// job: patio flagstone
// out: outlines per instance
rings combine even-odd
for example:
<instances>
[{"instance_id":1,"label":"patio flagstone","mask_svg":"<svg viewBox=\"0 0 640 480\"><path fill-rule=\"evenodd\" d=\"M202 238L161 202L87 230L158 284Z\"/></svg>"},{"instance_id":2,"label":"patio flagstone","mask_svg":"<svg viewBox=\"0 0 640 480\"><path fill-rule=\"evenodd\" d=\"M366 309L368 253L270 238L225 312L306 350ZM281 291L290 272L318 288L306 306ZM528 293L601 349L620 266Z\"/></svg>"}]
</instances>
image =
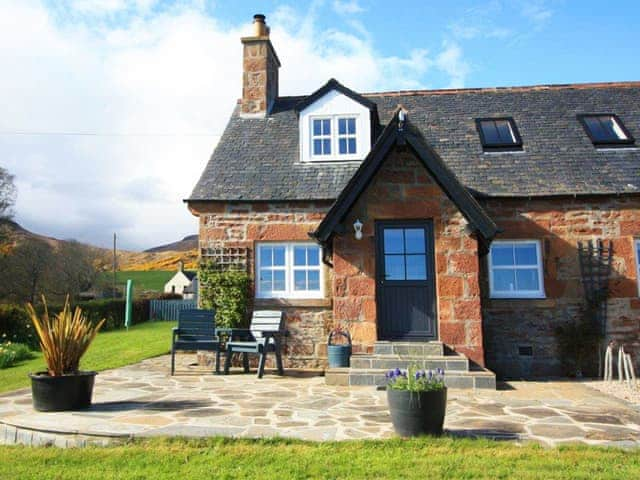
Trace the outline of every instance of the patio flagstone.
<instances>
[{"instance_id":1,"label":"patio flagstone","mask_svg":"<svg viewBox=\"0 0 640 480\"><path fill-rule=\"evenodd\" d=\"M25 443L36 445L79 446L123 441L132 437L179 436L287 437L314 441L388 438L394 436L387 407L386 393L369 386L356 387L326 386L323 377L290 370L284 378L269 373L260 381L253 374L213 375L211 371L194 365L192 355L179 355L177 376L169 377L169 359L165 356L99 374L96 379L93 407L85 411L48 413L36 412L31 407L30 391L25 389L0 396L0 443ZM640 446L640 413L625 402L594 390L580 382L510 382L508 389L468 391L450 389L445 428L447 434L456 436L483 437L520 442L534 441L550 446L572 441L595 445Z\"/></svg>"}]
</instances>

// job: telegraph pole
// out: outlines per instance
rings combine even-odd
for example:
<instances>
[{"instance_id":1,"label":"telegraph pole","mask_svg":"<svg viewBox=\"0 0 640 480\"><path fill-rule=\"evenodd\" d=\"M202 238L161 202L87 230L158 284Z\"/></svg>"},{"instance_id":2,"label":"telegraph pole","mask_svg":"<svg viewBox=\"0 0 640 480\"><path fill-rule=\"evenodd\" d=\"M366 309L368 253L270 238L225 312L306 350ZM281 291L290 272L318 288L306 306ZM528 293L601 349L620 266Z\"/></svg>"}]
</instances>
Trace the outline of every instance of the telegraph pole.
<instances>
[{"instance_id":1,"label":"telegraph pole","mask_svg":"<svg viewBox=\"0 0 640 480\"><path fill-rule=\"evenodd\" d=\"M113 238L113 279L112 294L112 298L115 299L116 297L116 275L117 265L116 244L116 234L114 231Z\"/></svg>"}]
</instances>

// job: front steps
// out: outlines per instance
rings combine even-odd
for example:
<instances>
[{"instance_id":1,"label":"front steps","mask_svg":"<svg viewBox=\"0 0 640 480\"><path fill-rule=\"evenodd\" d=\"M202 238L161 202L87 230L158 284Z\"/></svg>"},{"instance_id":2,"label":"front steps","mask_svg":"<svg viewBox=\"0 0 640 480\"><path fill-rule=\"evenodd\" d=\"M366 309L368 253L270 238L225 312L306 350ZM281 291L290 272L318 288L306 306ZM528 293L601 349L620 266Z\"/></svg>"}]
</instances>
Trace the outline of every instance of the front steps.
<instances>
[{"instance_id":1,"label":"front steps","mask_svg":"<svg viewBox=\"0 0 640 480\"><path fill-rule=\"evenodd\" d=\"M478 388L489 389L496 389L496 383L495 374L489 370L471 366L468 357L458 353L446 353L442 342L376 342L373 354L355 354L351 356L351 368L330 368L325 371L325 382L329 385L357 386L369 385L382 386L386 384L385 374L390 370L397 368L406 369L410 366L414 365L421 369L434 370L439 367L445 371L445 383L449 388L470 389Z\"/></svg>"}]
</instances>

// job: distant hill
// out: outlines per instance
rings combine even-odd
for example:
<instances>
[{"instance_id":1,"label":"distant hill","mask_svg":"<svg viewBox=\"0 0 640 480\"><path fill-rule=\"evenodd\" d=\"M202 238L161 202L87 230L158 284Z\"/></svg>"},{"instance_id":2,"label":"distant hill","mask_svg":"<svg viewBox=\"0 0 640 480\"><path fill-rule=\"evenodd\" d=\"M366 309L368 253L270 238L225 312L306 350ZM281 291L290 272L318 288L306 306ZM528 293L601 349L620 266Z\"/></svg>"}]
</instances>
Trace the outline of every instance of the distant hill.
<instances>
[{"instance_id":1,"label":"distant hill","mask_svg":"<svg viewBox=\"0 0 640 480\"><path fill-rule=\"evenodd\" d=\"M170 271L177 270L179 262L183 260L185 269L196 269L198 260L198 235L190 235L181 240L170 244L152 248L143 252L138 252L122 250L117 250L117 260L118 270L127 271L146 271L159 270ZM9 250L16 244L26 239L36 239L46 242L55 248L66 241L31 232L14 221L1 220L0 227L5 227L9 232L12 241L9 245ZM107 271L112 269L113 261L113 250L87 245L96 253L98 269Z\"/></svg>"},{"instance_id":2,"label":"distant hill","mask_svg":"<svg viewBox=\"0 0 640 480\"><path fill-rule=\"evenodd\" d=\"M182 240L167 244L151 248L144 251L144 253L152 253L172 251L188 251L193 250L198 248L198 235L196 234L185 236Z\"/></svg>"}]
</instances>

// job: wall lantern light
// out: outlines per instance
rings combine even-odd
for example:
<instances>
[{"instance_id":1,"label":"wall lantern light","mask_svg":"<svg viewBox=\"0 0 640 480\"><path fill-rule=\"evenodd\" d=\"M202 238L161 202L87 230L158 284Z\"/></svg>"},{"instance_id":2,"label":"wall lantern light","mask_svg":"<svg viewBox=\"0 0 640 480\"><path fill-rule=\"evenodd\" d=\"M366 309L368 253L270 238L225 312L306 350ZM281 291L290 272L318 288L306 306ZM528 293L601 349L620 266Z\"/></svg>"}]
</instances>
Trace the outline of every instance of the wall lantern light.
<instances>
[{"instance_id":1,"label":"wall lantern light","mask_svg":"<svg viewBox=\"0 0 640 480\"><path fill-rule=\"evenodd\" d=\"M358 218L354 223L353 225L355 233L355 239L357 240L361 240L363 236L362 231L363 225L362 223Z\"/></svg>"}]
</instances>

